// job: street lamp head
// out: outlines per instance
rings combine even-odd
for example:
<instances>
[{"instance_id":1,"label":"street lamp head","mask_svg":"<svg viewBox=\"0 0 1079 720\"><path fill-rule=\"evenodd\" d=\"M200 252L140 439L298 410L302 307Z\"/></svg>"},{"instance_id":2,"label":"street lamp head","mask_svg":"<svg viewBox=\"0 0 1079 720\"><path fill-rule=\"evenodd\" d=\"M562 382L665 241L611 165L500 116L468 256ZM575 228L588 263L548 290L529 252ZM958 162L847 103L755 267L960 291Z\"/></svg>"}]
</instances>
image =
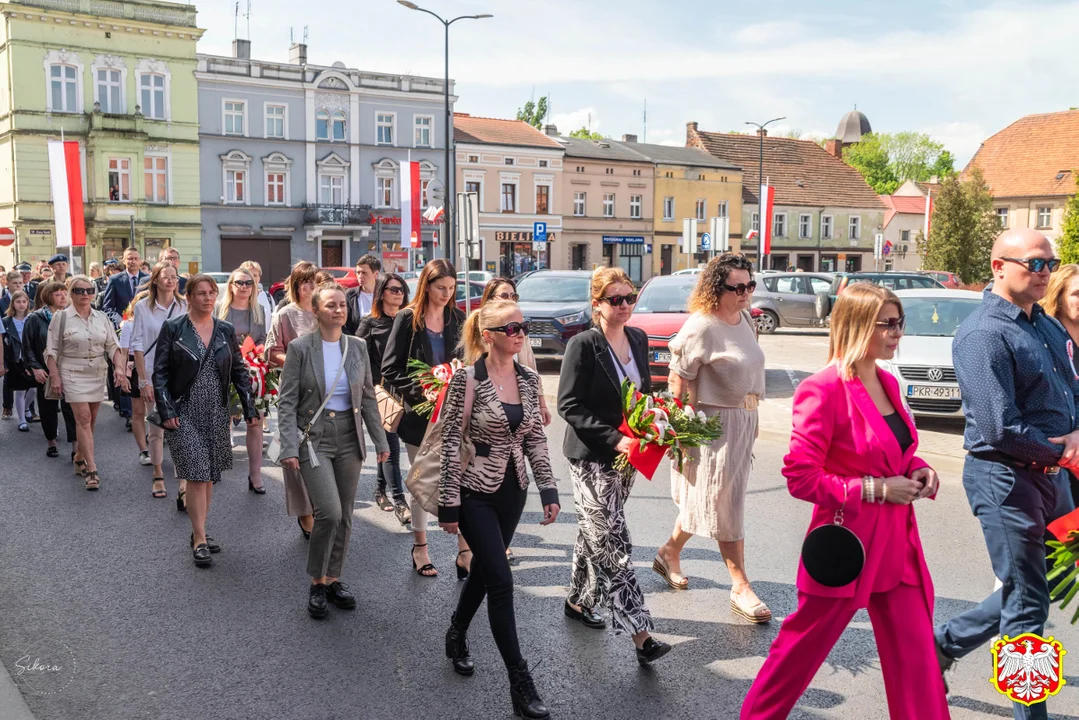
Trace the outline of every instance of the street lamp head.
<instances>
[{"instance_id":1,"label":"street lamp head","mask_svg":"<svg viewBox=\"0 0 1079 720\"><path fill-rule=\"evenodd\" d=\"M410 9L415 10L419 10L419 7L414 3L407 0L398 0L398 3Z\"/></svg>"},{"instance_id":2,"label":"street lamp head","mask_svg":"<svg viewBox=\"0 0 1079 720\"><path fill-rule=\"evenodd\" d=\"M495 17L491 14L481 14L473 16L474 19L485 19Z\"/></svg>"}]
</instances>

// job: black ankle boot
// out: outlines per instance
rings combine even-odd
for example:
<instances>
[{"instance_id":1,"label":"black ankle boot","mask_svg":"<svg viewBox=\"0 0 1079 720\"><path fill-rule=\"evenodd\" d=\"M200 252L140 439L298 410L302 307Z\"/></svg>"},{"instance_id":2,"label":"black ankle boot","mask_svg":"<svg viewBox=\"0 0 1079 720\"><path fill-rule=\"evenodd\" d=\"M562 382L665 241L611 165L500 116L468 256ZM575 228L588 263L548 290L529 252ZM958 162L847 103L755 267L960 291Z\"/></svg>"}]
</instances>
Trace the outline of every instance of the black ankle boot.
<instances>
[{"instance_id":1,"label":"black ankle boot","mask_svg":"<svg viewBox=\"0 0 1079 720\"><path fill-rule=\"evenodd\" d=\"M512 703L515 716L533 719L544 719L550 717L550 713L538 695L526 661L522 660L517 666L508 667Z\"/></svg>"},{"instance_id":2,"label":"black ankle boot","mask_svg":"<svg viewBox=\"0 0 1079 720\"><path fill-rule=\"evenodd\" d=\"M474 672L474 663L470 656L467 638L467 628L458 627L455 614L451 619L450 627L447 631L445 640L446 656L451 659L454 671L458 674L464 676L471 676Z\"/></svg>"}]
</instances>

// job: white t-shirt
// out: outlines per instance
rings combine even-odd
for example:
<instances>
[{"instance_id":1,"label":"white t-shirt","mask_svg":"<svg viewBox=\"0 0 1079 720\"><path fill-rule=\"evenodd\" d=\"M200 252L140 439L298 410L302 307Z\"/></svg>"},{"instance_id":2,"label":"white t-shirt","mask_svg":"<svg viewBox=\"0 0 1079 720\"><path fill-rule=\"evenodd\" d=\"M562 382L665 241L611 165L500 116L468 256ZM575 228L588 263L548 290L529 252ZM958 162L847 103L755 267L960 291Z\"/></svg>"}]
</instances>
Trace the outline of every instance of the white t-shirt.
<instances>
[{"instance_id":1,"label":"white t-shirt","mask_svg":"<svg viewBox=\"0 0 1079 720\"><path fill-rule=\"evenodd\" d=\"M341 347L339 342L328 342L323 340L324 374L324 383L328 392L338 372L342 359ZM352 409L352 399L346 372L342 371L337 384L334 388L329 401L326 405L326 409L336 411L344 411Z\"/></svg>"},{"instance_id":2,"label":"white t-shirt","mask_svg":"<svg viewBox=\"0 0 1079 720\"><path fill-rule=\"evenodd\" d=\"M631 345L629 351L630 358L628 364L623 365L618 358L611 347L611 355L614 360L620 379L628 378L635 386L639 390L641 387L641 376L635 361Z\"/></svg>"},{"instance_id":3,"label":"white t-shirt","mask_svg":"<svg viewBox=\"0 0 1079 720\"><path fill-rule=\"evenodd\" d=\"M369 315L371 311L373 300L373 292L369 293L365 292L361 289L358 293L357 298L359 309L359 316L362 317Z\"/></svg>"}]
</instances>

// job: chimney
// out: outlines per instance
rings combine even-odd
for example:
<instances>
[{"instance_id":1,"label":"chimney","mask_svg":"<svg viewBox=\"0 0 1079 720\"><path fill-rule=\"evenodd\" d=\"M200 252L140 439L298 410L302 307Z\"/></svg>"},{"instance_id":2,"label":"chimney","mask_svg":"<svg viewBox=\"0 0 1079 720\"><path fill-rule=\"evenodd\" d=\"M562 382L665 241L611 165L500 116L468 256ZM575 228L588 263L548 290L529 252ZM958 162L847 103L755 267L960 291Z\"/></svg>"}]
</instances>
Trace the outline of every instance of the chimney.
<instances>
[{"instance_id":1,"label":"chimney","mask_svg":"<svg viewBox=\"0 0 1079 720\"><path fill-rule=\"evenodd\" d=\"M251 41L244 39L234 39L232 44L233 50L233 57L238 59L251 60Z\"/></svg>"},{"instance_id":2,"label":"chimney","mask_svg":"<svg viewBox=\"0 0 1079 720\"><path fill-rule=\"evenodd\" d=\"M633 134L624 134L622 137L622 142L627 143L637 143L637 135Z\"/></svg>"},{"instance_id":3,"label":"chimney","mask_svg":"<svg viewBox=\"0 0 1079 720\"><path fill-rule=\"evenodd\" d=\"M302 66L307 64L307 45L302 43L295 43L291 45L289 53L289 64L297 64Z\"/></svg>"},{"instance_id":4,"label":"chimney","mask_svg":"<svg viewBox=\"0 0 1079 720\"><path fill-rule=\"evenodd\" d=\"M697 135L698 127L698 123L695 121L691 121L686 123L686 147L699 147L700 145L699 139Z\"/></svg>"},{"instance_id":5,"label":"chimney","mask_svg":"<svg viewBox=\"0 0 1079 720\"><path fill-rule=\"evenodd\" d=\"M763 128L759 128L756 133L759 137L767 137L767 130Z\"/></svg>"},{"instance_id":6,"label":"chimney","mask_svg":"<svg viewBox=\"0 0 1079 720\"><path fill-rule=\"evenodd\" d=\"M841 140L834 138L826 140L824 148L829 154L837 158L842 159L842 154L843 144Z\"/></svg>"},{"instance_id":7,"label":"chimney","mask_svg":"<svg viewBox=\"0 0 1079 720\"><path fill-rule=\"evenodd\" d=\"M556 125L552 124L546 124L543 128L544 134L551 137L558 137L559 135L558 129Z\"/></svg>"}]
</instances>

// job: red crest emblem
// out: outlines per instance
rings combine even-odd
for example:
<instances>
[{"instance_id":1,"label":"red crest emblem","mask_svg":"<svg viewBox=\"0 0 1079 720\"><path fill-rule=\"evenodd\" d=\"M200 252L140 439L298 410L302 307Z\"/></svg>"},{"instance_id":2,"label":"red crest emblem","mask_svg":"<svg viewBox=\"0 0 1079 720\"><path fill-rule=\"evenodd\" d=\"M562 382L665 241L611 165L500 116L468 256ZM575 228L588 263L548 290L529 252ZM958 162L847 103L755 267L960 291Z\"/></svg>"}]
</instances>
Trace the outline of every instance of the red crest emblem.
<instances>
[{"instance_id":1,"label":"red crest emblem","mask_svg":"<svg viewBox=\"0 0 1079 720\"><path fill-rule=\"evenodd\" d=\"M1048 697L1057 694L1065 684L1063 665L1063 658L1066 652L1061 643L1052 637L1046 639L1032 633L1025 633L1014 638L1003 637L992 646L993 676L990 681L999 692L1011 700L1028 706L1046 701Z\"/></svg>"}]
</instances>

